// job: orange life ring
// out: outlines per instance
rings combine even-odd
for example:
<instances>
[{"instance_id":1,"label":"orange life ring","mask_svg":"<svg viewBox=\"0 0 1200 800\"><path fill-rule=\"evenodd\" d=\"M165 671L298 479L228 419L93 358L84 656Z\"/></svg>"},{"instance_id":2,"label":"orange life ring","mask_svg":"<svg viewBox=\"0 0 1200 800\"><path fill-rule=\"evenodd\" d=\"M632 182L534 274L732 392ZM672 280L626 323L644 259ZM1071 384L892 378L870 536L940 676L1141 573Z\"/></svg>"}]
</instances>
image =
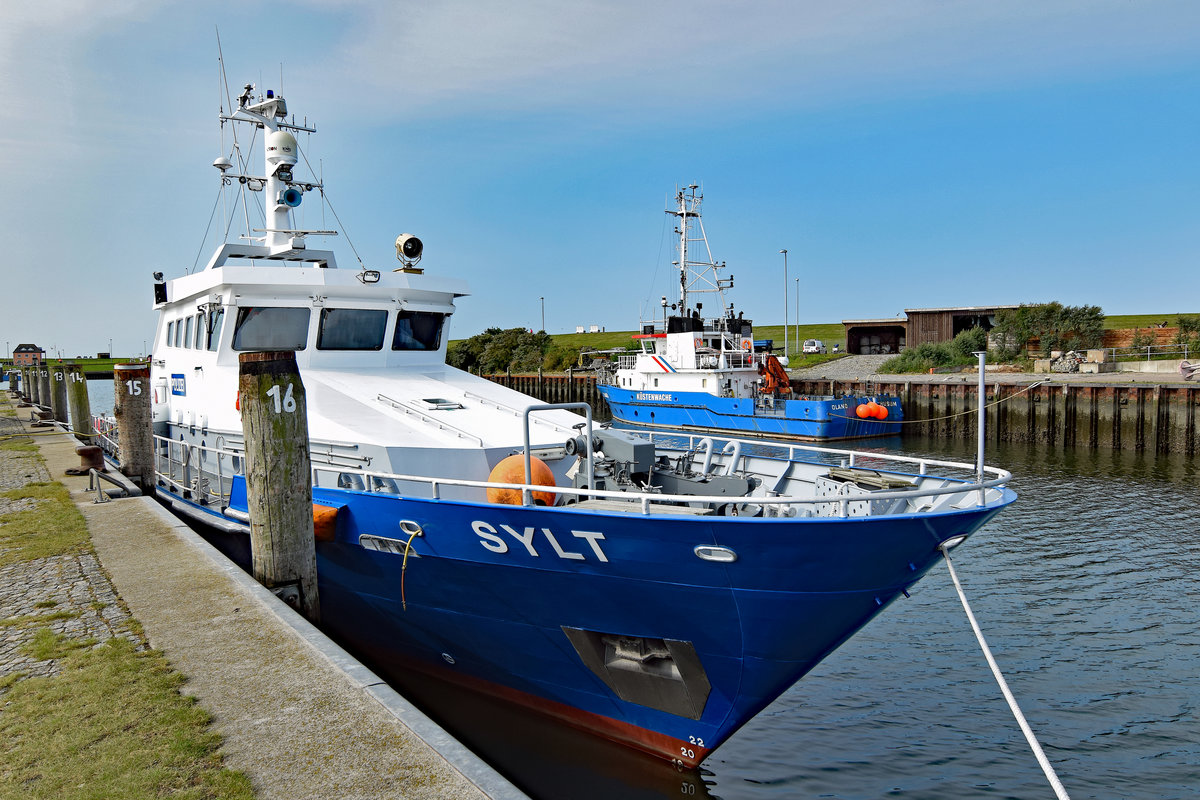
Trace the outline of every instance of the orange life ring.
<instances>
[{"instance_id":1,"label":"orange life ring","mask_svg":"<svg viewBox=\"0 0 1200 800\"><path fill-rule=\"evenodd\" d=\"M742 349L748 351L752 350L752 342L749 340L742 340Z\"/></svg>"}]
</instances>

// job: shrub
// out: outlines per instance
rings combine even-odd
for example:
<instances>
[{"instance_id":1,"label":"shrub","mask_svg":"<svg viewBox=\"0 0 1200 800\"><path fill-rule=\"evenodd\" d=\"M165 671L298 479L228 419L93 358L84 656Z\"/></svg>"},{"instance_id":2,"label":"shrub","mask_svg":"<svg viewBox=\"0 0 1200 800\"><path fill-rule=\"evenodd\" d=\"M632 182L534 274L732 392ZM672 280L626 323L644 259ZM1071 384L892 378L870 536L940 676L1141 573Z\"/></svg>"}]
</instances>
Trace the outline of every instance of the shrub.
<instances>
[{"instance_id":1,"label":"shrub","mask_svg":"<svg viewBox=\"0 0 1200 800\"><path fill-rule=\"evenodd\" d=\"M1014 309L998 309L993 335L997 343L996 355L998 359L1006 361L1018 356L1026 347L1030 339L1037 338L1044 352L1069 346L1075 349L1097 348L1103 343L1104 315L1100 306L1065 306L1057 302L1041 304L1027 304Z\"/></svg>"},{"instance_id":2,"label":"shrub","mask_svg":"<svg viewBox=\"0 0 1200 800\"><path fill-rule=\"evenodd\" d=\"M498 373L510 369L514 371L535 371L541 365L552 340L548 333L542 332L534 333L522 328L503 329L489 328L483 333L456 343L448 348L447 360L450 365L462 369L473 370L481 374Z\"/></svg>"},{"instance_id":3,"label":"shrub","mask_svg":"<svg viewBox=\"0 0 1200 800\"><path fill-rule=\"evenodd\" d=\"M974 353L987 350L988 334L983 328L976 326L958 333L950 343L951 349L959 359L975 360Z\"/></svg>"},{"instance_id":4,"label":"shrub","mask_svg":"<svg viewBox=\"0 0 1200 800\"><path fill-rule=\"evenodd\" d=\"M1179 315L1177 319L1177 330L1174 341L1176 345L1188 347L1190 357L1193 351L1200 351L1200 316L1193 316Z\"/></svg>"}]
</instances>

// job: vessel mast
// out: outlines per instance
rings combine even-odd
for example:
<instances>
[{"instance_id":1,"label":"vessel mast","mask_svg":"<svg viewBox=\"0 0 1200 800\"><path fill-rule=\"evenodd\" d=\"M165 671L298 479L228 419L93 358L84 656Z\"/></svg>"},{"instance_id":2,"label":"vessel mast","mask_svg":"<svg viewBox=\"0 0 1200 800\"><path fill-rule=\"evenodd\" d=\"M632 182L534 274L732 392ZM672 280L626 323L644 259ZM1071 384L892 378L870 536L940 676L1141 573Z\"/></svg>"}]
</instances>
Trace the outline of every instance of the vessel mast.
<instances>
[{"instance_id":1,"label":"vessel mast","mask_svg":"<svg viewBox=\"0 0 1200 800\"><path fill-rule=\"evenodd\" d=\"M304 235L310 233L332 233L326 232L294 230L290 224L290 212L300 205L304 192L319 184L294 182L292 169L297 163L299 151L295 137L287 131L314 132L316 128L286 122L287 107L283 97L268 89L265 98L252 98L254 86L248 83L238 101L238 107L228 115L221 114L221 120L252 122L264 129L265 176L261 178L241 175L227 175L228 160L222 169L227 178L239 178L243 184L256 182L263 189L266 221L264 242L272 254L304 249Z\"/></svg>"},{"instance_id":2,"label":"vessel mast","mask_svg":"<svg viewBox=\"0 0 1200 800\"><path fill-rule=\"evenodd\" d=\"M679 309L680 314L687 314L689 293L718 293L721 311L720 316L724 315L726 309L722 290L732 287L732 276L726 279L718 279L716 271L725 267L725 263L717 264L713 260L701 218L700 208L703 196L699 193L697 184L690 185L676 192L676 208L665 211L680 220L676 231L679 235L679 259L676 263L679 269L680 294ZM688 256L690 241L703 243L707 261L691 261ZM691 234L693 224L699 227L699 237L692 239Z\"/></svg>"}]
</instances>

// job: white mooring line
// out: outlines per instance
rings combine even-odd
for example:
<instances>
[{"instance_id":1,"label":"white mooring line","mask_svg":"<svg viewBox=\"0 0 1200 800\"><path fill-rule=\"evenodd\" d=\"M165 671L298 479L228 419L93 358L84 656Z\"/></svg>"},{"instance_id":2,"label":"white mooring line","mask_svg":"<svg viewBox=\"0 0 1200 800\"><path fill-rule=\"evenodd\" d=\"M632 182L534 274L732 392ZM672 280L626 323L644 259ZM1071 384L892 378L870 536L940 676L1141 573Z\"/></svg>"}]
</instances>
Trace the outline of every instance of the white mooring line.
<instances>
[{"instance_id":1,"label":"white mooring line","mask_svg":"<svg viewBox=\"0 0 1200 800\"><path fill-rule=\"evenodd\" d=\"M1024 735L1056 795L1059 800L1070 800L1069 796L1037 740L1019 707L1000 670L987 644L962 588L950 558L949 551L953 545L958 543L951 539L940 547L959 597L984 655L1001 690Z\"/></svg>"}]
</instances>

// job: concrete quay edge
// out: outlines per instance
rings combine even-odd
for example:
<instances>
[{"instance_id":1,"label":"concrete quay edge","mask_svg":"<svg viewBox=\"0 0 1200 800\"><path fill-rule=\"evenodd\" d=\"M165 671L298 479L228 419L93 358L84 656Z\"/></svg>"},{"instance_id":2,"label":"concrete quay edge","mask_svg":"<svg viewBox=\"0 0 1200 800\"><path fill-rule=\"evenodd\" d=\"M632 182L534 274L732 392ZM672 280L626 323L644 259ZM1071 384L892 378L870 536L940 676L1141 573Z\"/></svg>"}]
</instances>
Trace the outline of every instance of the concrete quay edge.
<instances>
[{"instance_id":1,"label":"concrete quay edge","mask_svg":"<svg viewBox=\"0 0 1200 800\"><path fill-rule=\"evenodd\" d=\"M281 624L289 628L308 646L344 675L349 684L370 696L400 723L439 754L458 772L493 800L528 800L527 796L364 665L232 562L152 498L129 498L147 505L179 537L222 570L230 581L237 584Z\"/></svg>"}]
</instances>

